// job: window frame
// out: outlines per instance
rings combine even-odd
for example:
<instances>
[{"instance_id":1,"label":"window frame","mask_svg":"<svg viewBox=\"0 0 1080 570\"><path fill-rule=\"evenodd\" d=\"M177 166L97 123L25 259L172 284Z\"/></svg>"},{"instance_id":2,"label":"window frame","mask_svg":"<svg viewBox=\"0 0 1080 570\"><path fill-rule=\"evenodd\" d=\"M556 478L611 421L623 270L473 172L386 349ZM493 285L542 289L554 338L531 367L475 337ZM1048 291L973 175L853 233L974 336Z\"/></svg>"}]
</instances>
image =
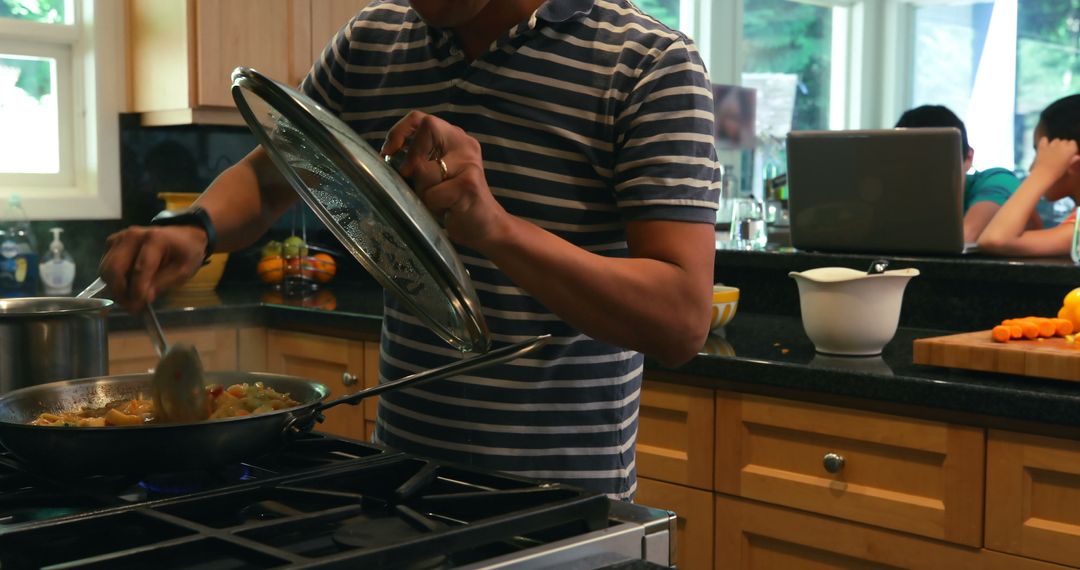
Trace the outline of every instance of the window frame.
<instances>
[{"instance_id":1,"label":"window frame","mask_svg":"<svg viewBox=\"0 0 1080 570\"><path fill-rule=\"evenodd\" d=\"M125 19L122 0L73 0L71 24L49 24L0 18L0 46L11 46L21 54L67 53L68 63L57 60L57 88L60 125L61 174L0 174L0 202L5 203L11 194L19 194L30 220L118 219L121 215L119 117L126 96L124 55Z\"/></svg>"}]
</instances>

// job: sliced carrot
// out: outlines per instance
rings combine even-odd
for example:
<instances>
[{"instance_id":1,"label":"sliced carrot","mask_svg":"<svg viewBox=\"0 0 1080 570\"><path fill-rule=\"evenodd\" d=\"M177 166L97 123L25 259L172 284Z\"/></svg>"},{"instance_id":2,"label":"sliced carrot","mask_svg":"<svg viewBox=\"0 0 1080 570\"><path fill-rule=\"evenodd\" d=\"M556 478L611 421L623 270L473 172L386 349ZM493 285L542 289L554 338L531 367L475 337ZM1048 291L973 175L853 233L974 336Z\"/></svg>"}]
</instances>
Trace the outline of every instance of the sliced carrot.
<instances>
[{"instance_id":1,"label":"sliced carrot","mask_svg":"<svg viewBox=\"0 0 1080 570\"><path fill-rule=\"evenodd\" d=\"M1050 319L1054 322L1056 329L1056 335L1063 337L1072 333L1073 331L1073 323L1069 319L1061 318Z\"/></svg>"},{"instance_id":2,"label":"sliced carrot","mask_svg":"<svg viewBox=\"0 0 1080 570\"><path fill-rule=\"evenodd\" d=\"M1017 324L1021 325L1023 337L1027 339L1033 339L1038 338L1039 334L1039 330L1037 326L1029 321L1021 321Z\"/></svg>"},{"instance_id":3,"label":"sliced carrot","mask_svg":"<svg viewBox=\"0 0 1080 570\"><path fill-rule=\"evenodd\" d=\"M1053 337L1056 332L1056 324L1051 319L1034 317L1030 320L1038 327L1040 337L1046 338Z\"/></svg>"},{"instance_id":4,"label":"sliced carrot","mask_svg":"<svg viewBox=\"0 0 1080 570\"><path fill-rule=\"evenodd\" d=\"M994 341L1003 343L1009 341L1011 337L1011 332L1009 327L1005 325L997 325L992 330L992 338Z\"/></svg>"},{"instance_id":5,"label":"sliced carrot","mask_svg":"<svg viewBox=\"0 0 1080 570\"><path fill-rule=\"evenodd\" d=\"M1021 326L1014 324L1008 325L1001 325L1008 327L1010 331L1012 339L1019 339L1023 338L1023 330Z\"/></svg>"}]
</instances>

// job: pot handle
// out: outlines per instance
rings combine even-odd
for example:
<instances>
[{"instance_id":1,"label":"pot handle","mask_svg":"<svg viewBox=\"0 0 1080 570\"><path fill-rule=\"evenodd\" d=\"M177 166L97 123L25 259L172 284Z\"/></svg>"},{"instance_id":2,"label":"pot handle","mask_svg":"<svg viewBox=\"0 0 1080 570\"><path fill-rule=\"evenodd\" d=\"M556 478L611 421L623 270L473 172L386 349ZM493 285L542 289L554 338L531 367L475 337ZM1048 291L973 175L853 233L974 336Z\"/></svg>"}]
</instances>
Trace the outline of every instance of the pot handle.
<instances>
[{"instance_id":1,"label":"pot handle","mask_svg":"<svg viewBox=\"0 0 1080 570\"><path fill-rule=\"evenodd\" d=\"M356 405L363 399L389 391L466 372L516 359L548 343L552 335L547 334L499 348L483 354L417 373L369 388L326 402L315 408L314 412L320 417L323 410L345 403Z\"/></svg>"},{"instance_id":2,"label":"pot handle","mask_svg":"<svg viewBox=\"0 0 1080 570\"><path fill-rule=\"evenodd\" d=\"M306 413L294 415L287 421L282 430L281 436L284 443L290 442L301 434L308 432L314 429L315 425L324 421L324 417L319 408Z\"/></svg>"}]
</instances>

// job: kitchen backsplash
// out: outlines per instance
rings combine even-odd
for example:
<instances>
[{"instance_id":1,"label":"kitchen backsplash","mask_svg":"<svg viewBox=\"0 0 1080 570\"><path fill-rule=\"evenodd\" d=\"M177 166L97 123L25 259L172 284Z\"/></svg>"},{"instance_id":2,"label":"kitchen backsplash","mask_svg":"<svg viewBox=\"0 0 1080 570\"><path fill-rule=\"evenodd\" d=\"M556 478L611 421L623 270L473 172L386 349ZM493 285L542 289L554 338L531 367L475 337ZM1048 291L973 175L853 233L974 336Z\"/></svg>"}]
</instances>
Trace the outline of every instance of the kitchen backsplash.
<instances>
[{"instance_id":1,"label":"kitchen backsplash","mask_svg":"<svg viewBox=\"0 0 1080 570\"><path fill-rule=\"evenodd\" d=\"M165 206L157 196L160 192L200 192L224 170L252 150L258 144L246 127L206 126L140 127L137 115L122 115L120 135L121 152L122 216L121 220L86 220L34 221L32 225L40 250L46 250L52 238L49 229L58 226L64 228L63 241L76 262L75 291L80 290L97 276L98 262L105 249L105 240L110 234L133 224L145 224ZM261 244L271 238L282 239L288 235L298 212L289 212L250 250L231 255L223 281L256 281L255 269ZM339 251L344 251L319 221L305 208L298 205L298 211L304 215L310 243ZM338 280L368 279L361 265L346 255L338 256Z\"/></svg>"}]
</instances>

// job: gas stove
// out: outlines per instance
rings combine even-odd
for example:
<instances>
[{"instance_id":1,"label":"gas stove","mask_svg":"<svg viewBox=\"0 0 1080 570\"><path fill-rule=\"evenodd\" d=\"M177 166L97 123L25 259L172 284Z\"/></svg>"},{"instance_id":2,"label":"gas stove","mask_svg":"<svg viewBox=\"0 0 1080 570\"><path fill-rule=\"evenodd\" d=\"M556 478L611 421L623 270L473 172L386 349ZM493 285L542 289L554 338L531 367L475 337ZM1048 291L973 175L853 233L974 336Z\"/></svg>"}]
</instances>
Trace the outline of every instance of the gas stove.
<instances>
[{"instance_id":1,"label":"gas stove","mask_svg":"<svg viewBox=\"0 0 1080 570\"><path fill-rule=\"evenodd\" d=\"M315 433L296 440L279 453L255 461L206 472L74 478L32 472L0 450L0 569L43 568L194 568L217 569L276 568L498 568L503 569L576 568L620 568L635 561L671 565L675 521L669 512L617 502L578 488L442 463L372 445Z\"/></svg>"}]
</instances>

